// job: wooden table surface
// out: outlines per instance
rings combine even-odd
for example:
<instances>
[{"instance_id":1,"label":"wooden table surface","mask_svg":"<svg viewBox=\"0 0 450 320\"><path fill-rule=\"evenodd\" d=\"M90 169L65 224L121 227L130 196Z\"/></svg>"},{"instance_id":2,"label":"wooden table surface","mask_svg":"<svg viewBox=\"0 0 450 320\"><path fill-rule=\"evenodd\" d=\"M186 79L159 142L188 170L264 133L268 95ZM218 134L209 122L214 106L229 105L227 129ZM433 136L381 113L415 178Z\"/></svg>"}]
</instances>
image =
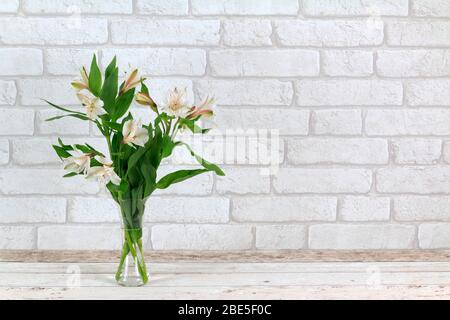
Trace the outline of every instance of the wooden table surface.
<instances>
[{"instance_id":1,"label":"wooden table surface","mask_svg":"<svg viewBox=\"0 0 450 320\"><path fill-rule=\"evenodd\" d=\"M202 253L178 252L157 252L145 254L151 278L147 286L136 288L118 287L113 278L117 265L117 252L24 252L2 251L0 255L0 299L450 299L450 260L448 251L404 252L393 251L385 252L272 252L261 253L217 252Z\"/></svg>"}]
</instances>

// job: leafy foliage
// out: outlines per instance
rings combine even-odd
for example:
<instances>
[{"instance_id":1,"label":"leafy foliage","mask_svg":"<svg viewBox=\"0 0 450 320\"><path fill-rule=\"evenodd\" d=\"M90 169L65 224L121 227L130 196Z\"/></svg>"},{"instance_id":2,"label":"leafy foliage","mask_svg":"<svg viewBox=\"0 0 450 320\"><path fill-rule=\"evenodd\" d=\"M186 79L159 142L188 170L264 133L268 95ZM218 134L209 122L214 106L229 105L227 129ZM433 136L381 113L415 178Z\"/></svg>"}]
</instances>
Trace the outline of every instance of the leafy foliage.
<instances>
[{"instance_id":1,"label":"leafy foliage","mask_svg":"<svg viewBox=\"0 0 450 320\"><path fill-rule=\"evenodd\" d=\"M85 121L90 121L95 124L106 139L111 163L103 159L107 157L88 144L67 145L60 139L53 147L56 153L61 160L67 161L74 158L76 153L81 154L81 159L88 159L90 169L106 167L105 174L116 175L121 181L114 183L114 179L108 180L107 187L115 201L120 205L125 226L131 229L140 225L144 211L145 200L157 189L165 189L175 184L207 172L212 172L223 177L224 172L216 165L204 160L192 150L190 146L183 142L175 140L179 130L187 128L194 133L206 134L209 129L203 129L196 123L201 116L182 117L167 113L154 103L148 88L144 83L144 79L137 76L137 70L131 72L129 78L119 85L119 70L115 56L102 74L94 54L89 72L82 73L83 79L78 83L94 97L93 104L82 102L86 108L98 107L95 103L102 101L102 112L94 117L88 114L62 107L47 101L49 105L65 113L46 120L53 121L66 117L70 117ZM157 180L157 173L162 160L171 156L174 149L179 146L186 147L191 154L202 167L198 169L186 170L177 170ZM155 120L141 127L129 111L139 85L141 99L139 103L148 107L149 112L155 112ZM69 172L64 177L71 177L85 174L85 172ZM136 135L138 131L146 133L144 137Z\"/></svg>"}]
</instances>

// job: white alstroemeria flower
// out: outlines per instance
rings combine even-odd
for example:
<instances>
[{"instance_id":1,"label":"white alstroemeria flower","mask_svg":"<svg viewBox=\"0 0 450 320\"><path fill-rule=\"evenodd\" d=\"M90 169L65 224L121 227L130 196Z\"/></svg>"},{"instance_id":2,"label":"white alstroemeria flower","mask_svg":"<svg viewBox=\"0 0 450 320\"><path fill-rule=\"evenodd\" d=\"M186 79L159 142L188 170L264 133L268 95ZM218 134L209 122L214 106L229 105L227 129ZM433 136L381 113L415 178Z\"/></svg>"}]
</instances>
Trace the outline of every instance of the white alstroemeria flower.
<instances>
[{"instance_id":1,"label":"white alstroemeria flower","mask_svg":"<svg viewBox=\"0 0 450 320\"><path fill-rule=\"evenodd\" d=\"M126 73L128 75L125 81L120 93L122 94L132 89L137 87L144 79L139 75L139 73L138 69L131 69L131 71Z\"/></svg>"},{"instance_id":2,"label":"white alstroemeria flower","mask_svg":"<svg viewBox=\"0 0 450 320\"><path fill-rule=\"evenodd\" d=\"M148 93L140 92L135 95L135 101L139 104L141 105L150 107L154 112L158 112L157 106L153 99L152 99Z\"/></svg>"},{"instance_id":3,"label":"white alstroemeria flower","mask_svg":"<svg viewBox=\"0 0 450 320\"><path fill-rule=\"evenodd\" d=\"M212 110L215 106L215 102L216 102L215 98L212 96L206 96L205 98L199 106L193 106L188 113L186 118L189 119L194 119L199 117L203 117L208 118L213 116L214 114L213 110Z\"/></svg>"},{"instance_id":4,"label":"white alstroemeria flower","mask_svg":"<svg viewBox=\"0 0 450 320\"><path fill-rule=\"evenodd\" d=\"M91 154L86 154L82 152L77 149L74 149L72 153L74 154L70 157L64 159L63 163L64 165L64 169L72 173L78 173L76 174L82 173L86 174L90 167Z\"/></svg>"},{"instance_id":5,"label":"white alstroemeria flower","mask_svg":"<svg viewBox=\"0 0 450 320\"><path fill-rule=\"evenodd\" d=\"M107 112L103 109L104 103L99 99L101 98L96 97L91 93L88 91L84 90L77 93L77 96L80 101L86 109L86 116L92 120L95 120L101 115L105 114Z\"/></svg>"},{"instance_id":6,"label":"white alstroemeria flower","mask_svg":"<svg viewBox=\"0 0 450 320\"><path fill-rule=\"evenodd\" d=\"M169 91L168 95L166 99L164 109L168 115L184 118L190 109L190 107L187 102L187 94L186 89L182 89L174 88L175 90Z\"/></svg>"},{"instance_id":7,"label":"white alstroemeria flower","mask_svg":"<svg viewBox=\"0 0 450 320\"><path fill-rule=\"evenodd\" d=\"M104 166L98 166L90 168L87 173L86 178L91 180L94 179L105 185L106 185L110 182L116 185L120 185L121 180L119 176L115 172L112 166L113 163L109 160L108 160L103 157L99 156L95 159L100 162Z\"/></svg>"},{"instance_id":8,"label":"white alstroemeria flower","mask_svg":"<svg viewBox=\"0 0 450 320\"><path fill-rule=\"evenodd\" d=\"M143 147L148 142L149 138L147 129L143 128L140 121L131 120L127 120L124 124L122 132L123 137L123 143L131 146L134 144Z\"/></svg>"},{"instance_id":9,"label":"white alstroemeria flower","mask_svg":"<svg viewBox=\"0 0 450 320\"><path fill-rule=\"evenodd\" d=\"M85 90L89 90L89 77L85 67L82 67L80 71L81 77L81 79L76 79L71 83L74 88L78 91Z\"/></svg>"}]
</instances>

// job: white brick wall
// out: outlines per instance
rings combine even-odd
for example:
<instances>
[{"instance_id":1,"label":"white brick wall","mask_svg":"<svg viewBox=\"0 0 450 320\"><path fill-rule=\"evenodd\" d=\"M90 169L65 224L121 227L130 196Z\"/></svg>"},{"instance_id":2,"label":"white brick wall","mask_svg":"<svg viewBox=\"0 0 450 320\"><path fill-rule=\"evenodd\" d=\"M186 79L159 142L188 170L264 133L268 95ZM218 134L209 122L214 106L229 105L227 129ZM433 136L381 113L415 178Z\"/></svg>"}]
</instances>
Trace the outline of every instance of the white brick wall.
<instances>
[{"instance_id":1,"label":"white brick wall","mask_svg":"<svg viewBox=\"0 0 450 320\"><path fill-rule=\"evenodd\" d=\"M450 2L445 0L40 0L1 0L0 5L0 249L114 249L120 246L119 215L116 204L96 184L79 179L63 179L59 162L50 145L60 136L70 143L85 141L105 151L103 140L89 124L72 119L49 123L44 120L59 113L45 105L41 97L74 108L78 102L69 84L81 65L89 65L93 53L97 53L103 67L117 54L122 72L130 65L137 66L150 80L152 94L158 103L162 103L166 90L175 85L187 88L189 100L199 99L206 93L214 93L219 100L216 122L218 129L277 130L279 134L277 169L273 176L265 175L258 164L237 162L238 156L212 138L210 159L223 164L228 176L221 178L208 174L156 193L149 201L145 220L147 249L158 250L411 249L450 249ZM161 176L174 168L174 162L162 167ZM136 107L135 112L147 119L147 110Z\"/></svg>"}]
</instances>

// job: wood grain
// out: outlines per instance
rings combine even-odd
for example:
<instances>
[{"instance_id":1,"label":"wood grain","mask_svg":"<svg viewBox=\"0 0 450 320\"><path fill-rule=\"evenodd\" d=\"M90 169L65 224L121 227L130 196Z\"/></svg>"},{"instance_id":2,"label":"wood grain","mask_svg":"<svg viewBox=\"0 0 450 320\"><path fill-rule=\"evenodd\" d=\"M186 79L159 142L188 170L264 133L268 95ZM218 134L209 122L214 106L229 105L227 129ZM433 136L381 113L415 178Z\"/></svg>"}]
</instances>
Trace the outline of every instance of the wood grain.
<instances>
[{"instance_id":1,"label":"wood grain","mask_svg":"<svg viewBox=\"0 0 450 320\"><path fill-rule=\"evenodd\" d=\"M302 250L300 251L154 251L146 252L145 256L147 261L158 262L181 261L240 262L358 262L381 261L424 261L443 262L450 261L450 250L400 250L378 251L374 250L366 251L324 251ZM115 262L119 259L119 251L16 251L0 250L0 261L33 262Z\"/></svg>"}]
</instances>

